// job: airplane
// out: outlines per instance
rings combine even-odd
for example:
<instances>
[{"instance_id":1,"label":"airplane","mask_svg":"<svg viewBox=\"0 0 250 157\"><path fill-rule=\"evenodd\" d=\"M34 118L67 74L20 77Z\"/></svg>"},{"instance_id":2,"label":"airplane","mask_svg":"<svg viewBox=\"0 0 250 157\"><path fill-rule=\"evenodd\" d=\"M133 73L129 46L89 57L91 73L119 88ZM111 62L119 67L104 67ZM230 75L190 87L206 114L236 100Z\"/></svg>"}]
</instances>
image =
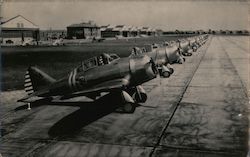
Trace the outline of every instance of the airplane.
<instances>
[{"instance_id":1,"label":"airplane","mask_svg":"<svg viewBox=\"0 0 250 157\"><path fill-rule=\"evenodd\" d=\"M94 100L104 92L120 97L121 102L120 109L125 113L133 113L136 107L136 103L144 103L147 99L147 95L141 84L157 77L158 72L155 64L151 58L147 56L138 56L121 58L115 54L108 54L104 53L99 56L91 58L82 62L81 65L75 68L64 78L56 80L36 67L33 66L29 67L25 75L25 91L29 94L18 101L28 103L28 108L30 108L30 103L35 103L34 98L52 100L59 97L60 100L63 100L81 96L85 96Z\"/></svg>"},{"instance_id":2,"label":"airplane","mask_svg":"<svg viewBox=\"0 0 250 157\"><path fill-rule=\"evenodd\" d=\"M192 51L189 45L189 41L185 39L179 39L176 41L178 46L182 52L181 51L182 55L187 56L191 56L192 54L192 52L190 51Z\"/></svg>"},{"instance_id":3,"label":"airplane","mask_svg":"<svg viewBox=\"0 0 250 157\"><path fill-rule=\"evenodd\" d=\"M196 45L196 41L194 37L190 37L192 38L187 38L188 42L189 40L189 44L190 48L194 51L192 52L196 52L198 48L197 43Z\"/></svg>"},{"instance_id":4,"label":"airplane","mask_svg":"<svg viewBox=\"0 0 250 157\"><path fill-rule=\"evenodd\" d=\"M183 64L185 61L185 57L182 55L181 50L177 45L166 42L162 45L165 46L166 50L167 58L168 56L170 64L178 63L179 64Z\"/></svg>"},{"instance_id":5,"label":"airplane","mask_svg":"<svg viewBox=\"0 0 250 157\"><path fill-rule=\"evenodd\" d=\"M201 47L204 43L205 45L205 43L207 40L208 39L208 35L203 35L196 37L196 42L198 46L199 47Z\"/></svg>"},{"instance_id":6,"label":"airplane","mask_svg":"<svg viewBox=\"0 0 250 157\"><path fill-rule=\"evenodd\" d=\"M170 76L172 73L173 75L174 70L171 64L176 63L182 64L185 60L181 54L180 55L180 50L177 46L173 45L167 45L166 43L161 46L162 45L156 44L155 43L151 45L151 49L150 51L146 51L145 48L134 47L132 51L131 55L136 55L143 54L148 56L151 58L152 58L156 65L160 75L161 76L165 78L171 77Z\"/></svg>"}]
</instances>

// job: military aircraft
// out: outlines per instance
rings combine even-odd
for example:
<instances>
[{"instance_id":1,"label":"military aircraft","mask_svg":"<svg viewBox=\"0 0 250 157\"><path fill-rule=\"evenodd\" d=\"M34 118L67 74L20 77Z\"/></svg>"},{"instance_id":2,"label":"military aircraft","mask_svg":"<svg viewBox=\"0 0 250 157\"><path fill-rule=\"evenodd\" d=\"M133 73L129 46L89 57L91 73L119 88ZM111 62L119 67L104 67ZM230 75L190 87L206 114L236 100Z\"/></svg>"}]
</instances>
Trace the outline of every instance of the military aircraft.
<instances>
[{"instance_id":1,"label":"military aircraft","mask_svg":"<svg viewBox=\"0 0 250 157\"><path fill-rule=\"evenodd\" d=\"M185 61L185 57L182 55L181 50L177 45L166 42L162 45L165 46L167 56L169 60L169 63L172 64L176 63L183 64Z\"/></svg>"},{"instance_id":2,"label":"military aircraft","mask_svg":"<svg viewBox=\"0 0 250 157\"><path fill-rule=\"evenodd\" d=\"M207 42L208 36L209 35L201 35L197 37L196 38L196 42L198 46L199 47L201 47L204 43L205 45L206 40Z\"/></svg>"},{"instance_id":3,"label":"military aircraft","mask_svg":"<svg viewBox=\"0 0 250 157\"><path fill-rule=\"evenodd\" d=\"M158 69L160 76L166 78L170 77L171 74L173 74L174 70L171 64L176 63L182 64L185 60L181 54L180 55L180 50L177 46L173 45L166 45L166 43L162 45L156 44L152 44L151 47L150 51L146 51L144 48L134 47L132 51L132 55L136 55L143 54L148 56L153 59Z\"/></svg>"},{"instance_id":4,"label":"military aircraft","mask_svg":"<svg viewBox=\"0 0 250 157\"><path fill-rule=\"evenodd\" d=\"M197 43L196 45L196 41L194 37L190 37L192 38L187 38L188 42L189 40L189 44L190 48L194 51L192 52L196 52L198 48Z\"/></svg>"},{"instance_id":5,"label":"military aircraft","mask_svg":"<svg viewBox=\"0 0 250 157\"><path fill-rule=\"evenodd\" d=\"M28 103L28 107L34 100L34 98L46 99L53 100L53 98L58 98L62 100L80 96L85 96L94 100L104 92L108 92L109 94L113 94L120 97L121 103L120 109L126 113L133 113L136 107L136 103L144 103L147 99L147 95L141 84L155 78L158 72L154 62L149 56L138 56L121 58L115 54L102 54L84 61L79 66L69 73L69 75L61 79L56 80L36 67L29 67L25 76L25 91L29 94L18 101Z\"/></svg>"},{"instance_id":6,"label":"military aircraft","mask_svg":"<svg viewBox=\"0 0 250 157\"><path fill-rule=\"evenodd\" d=\"M192 55L192 51L189 44L189 41L184 39L179 39L175 42L177 42L177 44L181 51L182 55L187 56L191 56Z\"/></svg>"}]
</instances>

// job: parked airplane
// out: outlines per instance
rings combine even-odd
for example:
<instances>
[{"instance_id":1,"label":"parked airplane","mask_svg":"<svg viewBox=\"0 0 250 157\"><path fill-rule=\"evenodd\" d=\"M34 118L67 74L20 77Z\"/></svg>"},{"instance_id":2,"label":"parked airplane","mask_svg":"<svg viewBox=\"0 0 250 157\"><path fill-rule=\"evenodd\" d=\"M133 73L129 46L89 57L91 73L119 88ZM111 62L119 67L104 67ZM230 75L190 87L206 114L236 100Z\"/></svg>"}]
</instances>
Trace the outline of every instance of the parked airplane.
<instances>
[{"instance_id":1,"label":"parked airplane","mask_svg":"<svg viewBox=\"0 0 250 157\"><path fill-rule=\"evenodd\" d=\"M181 54L180 55L180 50L177 46L173 45L169 45L165 44L161 46L162 45L156 44L152 44L151 47L150 51L147 52L144 48L139 48L137 47L133 48L132 55L136 55L141 54L146 55L153 59L158 69L160 76L167 78L171 76L170 75L174 72L173 66L172 68L171 64L176 63L182 64L185 60Z\"/></svg>"},{"instance_id":2,"label":"parked airplane","mask_svg":"<svg viewBox=\"0 0 250 157\"><path fill-rule=\"evenodd\" d=\"M182 55L187 56L191 56L192 54L192 52L190 51L192 51L189 45L189 41L184 39L178 39L177 42L178 47L180 48L182 52L181 51Z\"/></svg>"},{"instance_id":3,"label":"parked airplane","mask_svg":"<svg viewBox=\"0 0 250 157\"><path fill-rule=\"evenodd\" d=\"M186 39L189 41L189 44L190 48L194 51L192 52L196 52L198 48L196 42L195 38L193 37L189 38Z\"/></svg>"},{"instance_id":4,"label":"parked airplane","mask_svg":"<svg viewBox=\"0 0 250 157\"><path fill-rule=\"evenodd\" d=\"M83 61L80 66L71 71L68 76L58 80L56 80L40 70L36 67L29 67L26 73L25 78L25 89L28 94L27 96L17 101L28 103L29 106L35 100L31 99L35 97L42 99L52 99L59 96L61 101L62 100L80 96L85 96L90 98L94 100L103 92L108 92L112 94L120 96L121 104L121 110L127 113L133 113L136 107L136 103L144 103L147 99L147 95L141 84L155 78L158 72L154 62L150 57L146 56L138 56L123 58L118 57L116 54L102 54L102 55Z\"/></svg>"}]
</instances>

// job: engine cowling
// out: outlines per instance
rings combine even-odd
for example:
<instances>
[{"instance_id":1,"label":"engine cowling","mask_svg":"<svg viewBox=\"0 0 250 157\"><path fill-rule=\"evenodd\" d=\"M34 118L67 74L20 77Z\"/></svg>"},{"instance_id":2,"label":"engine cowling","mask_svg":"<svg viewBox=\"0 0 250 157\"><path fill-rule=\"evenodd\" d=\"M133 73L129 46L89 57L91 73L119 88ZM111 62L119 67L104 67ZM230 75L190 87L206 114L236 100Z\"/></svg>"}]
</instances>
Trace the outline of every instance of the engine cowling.
<instances>
[{"instance_id":1,"label":"engine cowling","mask_svg":"<svg viewBox=\"0 0 250 157\"><path fill-rule=\"evenodd\" d=\"M131 79L133 83L133 85L136 85L141 84L152 79L156 77L158 72L156 66L154 62L151 58L146 55L142 55L144 56L139 56L130 59L130 65Z\"/></svg>"}]
</instances>

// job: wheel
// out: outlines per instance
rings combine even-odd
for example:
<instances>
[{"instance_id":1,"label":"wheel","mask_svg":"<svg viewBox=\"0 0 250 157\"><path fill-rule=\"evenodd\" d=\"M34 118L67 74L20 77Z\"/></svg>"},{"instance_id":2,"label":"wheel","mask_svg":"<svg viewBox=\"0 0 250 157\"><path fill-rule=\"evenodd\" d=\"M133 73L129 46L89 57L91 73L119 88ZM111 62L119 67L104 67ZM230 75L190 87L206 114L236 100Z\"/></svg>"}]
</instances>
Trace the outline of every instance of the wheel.
<instances>
[{"instance_id":1,"label":"wheel","mask_svg":"<svg viewBox=\"0 0 250 157\"><path fill-rule=\"evenodd\" d=\"M188 56L188 54L187 53L183 53L183 56Z\"/></svg>"},{"instance_id":2,"label":"wheel","mask_svg":"<svg viewBox=\"0 0 250 157\"><path fill-rule=\"evenodd\" d=\"M165 78L169 78L171 74L169 73L171 72L166 71L164 72L162 72L162 76Z\"/></svg>"},{"instance_id":3,"label":"wheel","mask_svg":"<svg viewBox=\"0 0 250 157\"><path fill-rule=\"evenodd\" d=\"M140 93L140 97L138 93L135 93L133 96L133 97L135 101L135 102L140 103L145 103L147 99L147 94L145 93Z\"/></svg>"},{"instance_id":4,"label":"wheel","mask_svg":"<svg viewBox=\"0 0 250 157\"><path fill-rule=\"evenodd\" d=\"M174 69L173 68L169 68L170 72L170 74L173 74L174 73Z\"/></svg>"},{"instance_id":5,"label":"wheel","mask_svg":"<svg viewBox=\"0 0 250 157\"><path fill-rule=\"evenodd\" d=\"M123 110L123 112L128 113L133 113L134 112L136 107L135 106L133 103L125 103L122 108Z\"/></svg>"}]
</instances>

